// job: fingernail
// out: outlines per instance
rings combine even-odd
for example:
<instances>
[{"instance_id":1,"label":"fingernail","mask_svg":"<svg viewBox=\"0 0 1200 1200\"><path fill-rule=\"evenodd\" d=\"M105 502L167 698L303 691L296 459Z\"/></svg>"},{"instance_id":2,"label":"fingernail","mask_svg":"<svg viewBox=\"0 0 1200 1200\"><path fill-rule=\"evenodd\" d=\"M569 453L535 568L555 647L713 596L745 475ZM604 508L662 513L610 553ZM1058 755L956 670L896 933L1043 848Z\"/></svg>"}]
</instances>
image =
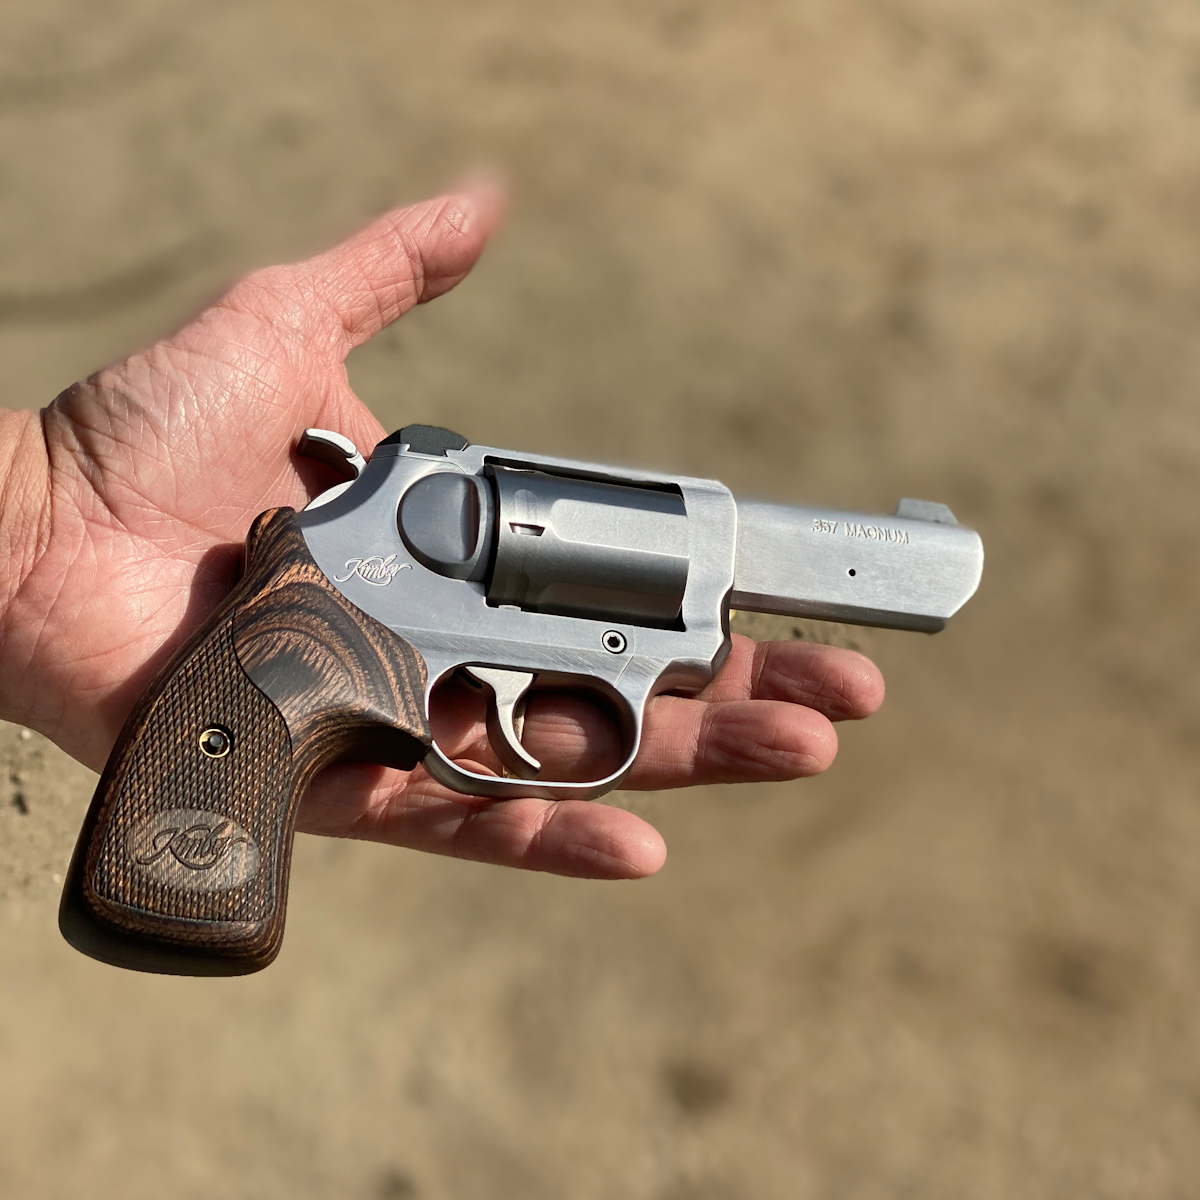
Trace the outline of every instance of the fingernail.
<instances>
[{"instance_id":1,"label":"fingernail","mask_svg":"<svg viewBox=\"0 0 1200 1200\"><path fill-rule=\"evenodd\" d=\"M459 214L449 217L460 232L465 233L482 219L490 223L495 221L505 205L507 190L500 172L492 169L478 169L458 179L450 191L462 201Z\"/></svg>"}]
</instances>

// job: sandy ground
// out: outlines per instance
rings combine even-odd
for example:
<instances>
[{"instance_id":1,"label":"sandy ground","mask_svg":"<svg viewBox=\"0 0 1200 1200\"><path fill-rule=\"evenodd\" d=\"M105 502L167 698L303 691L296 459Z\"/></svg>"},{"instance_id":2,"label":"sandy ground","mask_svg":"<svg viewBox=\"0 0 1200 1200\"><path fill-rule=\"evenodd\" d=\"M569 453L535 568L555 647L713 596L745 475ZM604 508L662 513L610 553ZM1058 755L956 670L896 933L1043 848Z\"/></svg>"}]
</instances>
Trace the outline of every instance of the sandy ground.
<instances>
[{"instance_id":1,"label":"sandy ground","mask_svg":"<svg viewBox=\"0 0 1200 1200\"><path fill-rule=\"evenodd\" d=\"M512 180L512 217L471 281L355 354L351 378L386 425L431 420L482 442L715 475L739 492L888 512L900 494L940 499L982 532L989 557L982 592L942 636L856 633L888 672L889 702L875 720L846 730L834 770L805 784L628 797L665 829L672 855L660 877L631 886L566 881L309 838L298 841L288 939L277 965L252 979L192 981L128 975L79 957L54 930L58 884L94 778L36 735L0 731L0 1194L16 1198L619 1198L671 1200L1194 1196L1200 1184L1200 852L1196 493L1200 450L1200 16L1183 0L806 0L752 5L694 0L570 6L520 1L439 5L42 0L9 9L0 50L0 316L4 402L38 407L76 377L165 332L248 267L309 252L394 200L419 197L483 160Z\"/></svg>"}]
</instances>

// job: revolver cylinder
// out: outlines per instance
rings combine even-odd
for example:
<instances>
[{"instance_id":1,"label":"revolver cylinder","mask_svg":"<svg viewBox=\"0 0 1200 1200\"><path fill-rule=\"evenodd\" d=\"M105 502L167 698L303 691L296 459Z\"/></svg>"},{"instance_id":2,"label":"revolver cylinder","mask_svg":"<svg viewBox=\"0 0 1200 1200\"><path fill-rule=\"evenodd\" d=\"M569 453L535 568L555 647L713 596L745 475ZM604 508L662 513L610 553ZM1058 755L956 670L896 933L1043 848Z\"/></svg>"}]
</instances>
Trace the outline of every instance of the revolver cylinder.
<instances>
[{"instance_id":1,"label":"revolver cylinder","mask_svg":"<svg viewBox=\"0 0 1200 1200\"><path fill-rule=\"evenodd\" d=\"M487 470L494 484L498 511L495 559L487 597L489 605L513 605L531 611L616 621L666 629L678 623L689 569L687 516L682 498L677 492L599 482L495 465Z\"/></svg>"},{"instance_id":2,"label":"revolver cylinder","mask_svg":"<svg viewBox=\"0 0 1200 1200\"><path fill-rule=\"evenodd\" d=\"M688 528L684 502L678 491L606 483L489 463L482 476L469 476L452 469L424 476L405 492L399 507L398 525L405 544L421 564L449 578L484 582L488 605L662 628L677 626L688 577Z\"/></svg>"}]
</instances>

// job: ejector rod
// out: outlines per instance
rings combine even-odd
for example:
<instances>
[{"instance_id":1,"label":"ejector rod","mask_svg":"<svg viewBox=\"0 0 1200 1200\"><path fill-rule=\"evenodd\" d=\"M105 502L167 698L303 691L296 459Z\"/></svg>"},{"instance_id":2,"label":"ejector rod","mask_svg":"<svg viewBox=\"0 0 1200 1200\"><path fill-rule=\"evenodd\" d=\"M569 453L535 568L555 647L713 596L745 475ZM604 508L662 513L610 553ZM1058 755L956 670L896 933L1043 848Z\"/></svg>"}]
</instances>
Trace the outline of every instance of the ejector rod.
<instances>
[{"instance_id":1,"label":"ejector rod","mask_svg":"<svg viewBox=\"0 0 1200 1200\"><path fill-rule=\"evenodd\" d=\"M877 516L739 500L735 578L729 606L736 609L932 633L939 631L977 589L983 566L983 547L978 533L958 525L948 507L927 501L902 500L892 516Z\"/></svg>"}]
</instances>

